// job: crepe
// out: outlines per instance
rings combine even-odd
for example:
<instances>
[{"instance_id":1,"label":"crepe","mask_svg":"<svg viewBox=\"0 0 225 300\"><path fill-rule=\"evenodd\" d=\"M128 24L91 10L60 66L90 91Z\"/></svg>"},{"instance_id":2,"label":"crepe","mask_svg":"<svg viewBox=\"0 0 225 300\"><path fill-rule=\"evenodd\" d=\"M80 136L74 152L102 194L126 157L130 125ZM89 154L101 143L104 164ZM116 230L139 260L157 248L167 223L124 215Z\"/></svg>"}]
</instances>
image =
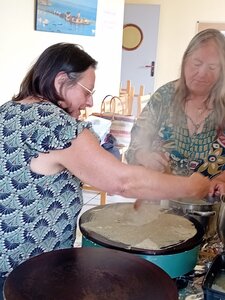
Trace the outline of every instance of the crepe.
<instances>
[{"instance_id":1,"label":"crepe","mask_svg":"<svg viewBox=\"0 0 225 300\"><path fill-rule=\"evenodd\" d=\"M133 203L118 203L116 204L111 204L99 209L98 208L91 211L90 219L86 222L82 223L82 228L88 232L94 232L111 241L122 243L129 247L152 250L158 250L164 248L171 247L172 245L181 243L193 237L197 231L193 223L185 218L161 209L160 205L150 204L143 204L137 211L133 207Z\"/></svg>"}]
</instances>

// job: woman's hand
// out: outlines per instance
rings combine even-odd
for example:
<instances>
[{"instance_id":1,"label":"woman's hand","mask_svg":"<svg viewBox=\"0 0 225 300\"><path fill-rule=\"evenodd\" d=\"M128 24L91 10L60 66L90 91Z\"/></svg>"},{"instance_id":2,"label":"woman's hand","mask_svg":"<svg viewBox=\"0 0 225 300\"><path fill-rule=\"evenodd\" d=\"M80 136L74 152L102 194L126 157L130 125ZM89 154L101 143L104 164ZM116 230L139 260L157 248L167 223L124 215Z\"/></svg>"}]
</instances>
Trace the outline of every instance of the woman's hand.
<instances>
[{"instance_id":1,"label":"woman's hand","mask_svg":"<svg viewBox=\"0 0 225 300\"><path fill-rule=\"evenodd\" d=\"M210 180L206 177L198 173L194 173L189 177L180 176L176 176L162 175L163 176L167 176L168 180L168 183L171 178L177 182L172 184L171 185L171 189L173 190L174 194L173 196L169 196L169 193L165 198L165 196L161 199L169 199L174 200L184 198L192 198L197 199L195 198L201 199L208 195L210 187ZM148 201L149 200L141 199L137 199L134 204L134 209L138 209L142 204L143 203ZM177 186L178 182L178 184L177 188L173 188L176 183Z\"/></svg>"},{"instance_id":2,"label":"woman's hand","mask_svg":"<svg viewBox=\"0 0 225 300\"><path fill-rule=\"evenodd\" d=\"M222 181L218 179L212 179L211 181L209 193L209 196L219 196L225 194L225 182Z\"/></svg>"},{"instance_id":3,"label":"woman's hand","mask_svg":"<svg viewBox=\"0 0 225 300\"><path fill-rule=\"evenodd\" d=\"M223 171L217 176L212 179L211 180L209 194L209 196L219 196L225 194L225 171Z\"/></svg>"},{"instance_id":4,"label":"woman's hand","mask_svg":"<svg viewBox=\"0 0 225 300\"><path fill-rule=\"evenodd\" d=\"M200 199L203 198L209 194L211 184L210 180L206 177L199 173L194 173L189 177L188 177L190 184L190 185L192 188L193 193L192 193L191 197Z\"/></svg>"}]
</instances>

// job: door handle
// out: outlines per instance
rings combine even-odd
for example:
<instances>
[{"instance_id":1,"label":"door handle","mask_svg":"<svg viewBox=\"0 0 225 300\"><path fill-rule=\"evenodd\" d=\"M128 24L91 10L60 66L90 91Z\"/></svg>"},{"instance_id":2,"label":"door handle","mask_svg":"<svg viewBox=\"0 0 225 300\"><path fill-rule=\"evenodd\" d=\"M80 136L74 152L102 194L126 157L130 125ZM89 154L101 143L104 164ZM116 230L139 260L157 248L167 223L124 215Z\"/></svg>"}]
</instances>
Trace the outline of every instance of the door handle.
<instances>
[{"instance_id":1,"label":"door handle","mask_svg":"<svg viewBox=\"0 0 225 300\"><path fill-rule=\"evenodd\" d=\"M153 77L154 75L155 66L155 62L153 61L152 60L151 65L145 65L145 68L150 68L151 69L150 72L150 76Z\"/></svg>"}]
</instances>

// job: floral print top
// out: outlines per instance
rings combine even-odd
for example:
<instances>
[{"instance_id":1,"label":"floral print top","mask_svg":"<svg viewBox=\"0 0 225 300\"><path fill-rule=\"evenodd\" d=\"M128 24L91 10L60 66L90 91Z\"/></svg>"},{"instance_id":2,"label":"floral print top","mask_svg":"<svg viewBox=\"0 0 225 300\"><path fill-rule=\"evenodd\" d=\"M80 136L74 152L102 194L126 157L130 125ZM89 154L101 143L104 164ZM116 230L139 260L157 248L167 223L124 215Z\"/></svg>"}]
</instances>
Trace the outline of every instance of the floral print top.
<instances>
[{"instance_id":1,"label":"floral print top","mask_svg":"<svg viewBox=\"0 0 225 300\"><path fill-rule=\"evenodd\" d=\"M217 131L215 127L215 113L212 111L205 120L204 126L201 133L190 136L187 124L187 119L183 111L180 112L179 123L175 124L174 120L173 101L175 93L175 81L166 84L159 88L152 96L134 125L131 134L131 142L126 155L128 163L136 164L135 154L138 149L143 148L151 152L167 152L170 157L170 166L173 174L188 175L197 170L210 178L218 174L225 169L225 140L223 135L217 138Z\"/></svg>"},{"instance_id":2,"label":"floral print top","mask_svg":"<svg viewBox=\"0 0 225 300\"><path fill-rule=\"evenodd\" d=\"M30 104L21 104L13 101L9 101L0 107L0 276L4 277L20 263L35 255L56 249L72 247L74 242L77 217L81 209L83 203L80 180L66 170L50 176L46 176L32 172L30 168L30 160L42 153L47 153L51 150L58 149L63 149L70 146L71 140L76 138L85 128L90 128L92 124L77 121L61 109L51 103L45 102Z\"/></svg>"}]
</instances>

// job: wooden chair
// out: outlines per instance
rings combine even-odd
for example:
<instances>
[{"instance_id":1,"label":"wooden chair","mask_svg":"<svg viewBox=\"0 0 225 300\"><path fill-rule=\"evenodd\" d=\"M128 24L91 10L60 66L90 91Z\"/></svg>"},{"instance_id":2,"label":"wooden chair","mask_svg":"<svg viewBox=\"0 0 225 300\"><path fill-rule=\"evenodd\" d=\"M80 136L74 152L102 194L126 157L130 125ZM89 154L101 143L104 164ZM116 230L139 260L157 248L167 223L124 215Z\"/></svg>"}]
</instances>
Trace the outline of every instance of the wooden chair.
<instances>
[{"instance_id":1,"label":"wooden chair","mask_svg":"<svg viewBox=\"0 0 225 300\"><path fill-rule=\"evenodd\" d=\"M141 85L139 90L139 94L137 96L137 117L139 116L142 110L149 100L151 95L149 94L144 94L144 87L145 86Z\"/></svg>"},{"instance_id":2,"label":"wooden chair","mask_svg":"<svg viewBox=\"0 0 225 300\"><path fill-rule=\"evenodd\" d=\"M125 110L124 114L129 115L133 114L132 113L133 100L134 94L134 89L131 84L131 81L129 80L127 80L127 83L125 88L120 87L119 96L125 104Z\"/></svg>"},{"instance_id":3,"label":"wooden chair","mask_svg":"<svg viewBox=\"0 0 225 300\"><path fill-rule=\"evenodd\" d=\"M135 91L133 86L132 85L130 92L128 102L128 115L131 115L132 114L133 104Z\"/></svg>"},{"instance_id":4,"label":"wooden chair","mask_svg":"<svg viewBox=\"0 0 225 300\"><path fill-rule=\"evenodd\" d=\"M104 205L106 204L107 192L105 192L95 187L84 183L82 189L88 191L92 191L100 194L100 205ZM111 111L112 107L112 103L110 102L113 97L113 95L109 95L111 94L105 96L102 102L101 109L101 113ZM85 116L88 116L87 111L85 108Z\"/></svg>"},{"instance_id":5,"label":"wooden chair","mask_svg":"<svg viewBox=\"0 0 225 300\"><path fill-rule=\"evenodd\" d=\"M92 191L100 194L100 205L105 205L106 203L107 193L95 187L84 183L82 189L87 191ZM86 107L84 111L83 109L81 116L81 119L86 119L91 113L91 111L87 108ZM107 95L106 97L110 99L114 96L111 95ZM107 109L106 107L105 109Z\"/></svg>"},{"instance_id":6,"label":"wooden chair","mask_svg":"<svg viewBox=\"0 0 225 300\"><path fill-rule=\"evenodd\" d=\"M122 94L128 94L129 95L131 91L131 80L127 80L126 85L126 87L120 87L120 94L119 92L120 96Z\"/></svg>"},{"instance_id":7,"label":"wooden chair","mask_svg":"<svg viewBox=\"0 0 225 300\"><path fill-rule=\"evenodd\" d=\"M105 205L106 203L106 201L107 193L98 189L93 186L92 186L85 184L84 184L82 188L83 190L92 191L100 194L100 205Z\"/></svg>"},{"instance_id":8,"label":"wooden chair","mask_svg":"<svg viewBox=\"0 0 225 300\"><path fill-rule=\"evenodd\" d=\"M129 114L126 113L131 111L131 103L129 102L127 97L119 96L106 95L102 101L101 110L100 114L106 113L113 114L119 114L123 116L127 115ZM96 187L85 184L83 186L83 190L91 191L95 192L100 193L100 202L101 206L106 204L107 193L98 189ZM127 148L122 145L120 147L119 145L117 146L120 152L121 156L121 161L125 162L125 152ZM130 94L134 93L134 89L132 87L131 90Z\"/></svg>"}]
</instances>

